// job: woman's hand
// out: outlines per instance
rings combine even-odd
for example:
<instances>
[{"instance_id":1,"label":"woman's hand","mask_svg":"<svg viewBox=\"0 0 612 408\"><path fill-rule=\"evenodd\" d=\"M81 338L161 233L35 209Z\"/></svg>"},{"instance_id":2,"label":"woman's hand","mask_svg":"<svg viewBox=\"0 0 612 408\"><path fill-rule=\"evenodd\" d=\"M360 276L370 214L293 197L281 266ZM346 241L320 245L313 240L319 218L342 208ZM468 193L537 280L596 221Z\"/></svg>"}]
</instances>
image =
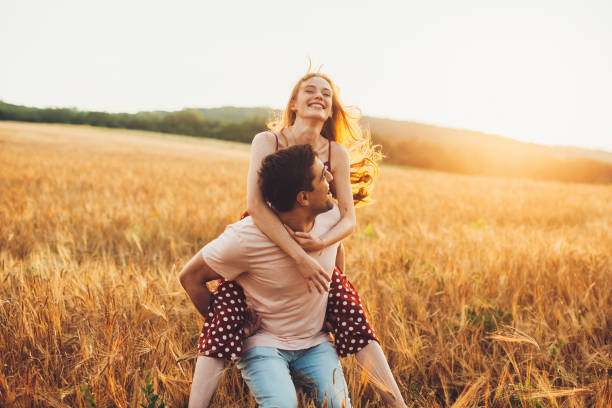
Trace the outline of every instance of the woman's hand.
<instances>
[{"instance_id":1,"label":"woman's hand","mask_svg":"<svg viewBox=\"0 0 612 408\"><path fill-rule=\"evenodd\" d=\"M323 293L329 291L329 283L331 278L323 269L318 262L308 255L305 256L296 260L298 270L305 279L307 283L309 293L311 293L313 288L319 293Z\"/></svg>"},{"instance_id":2,"label":"woman's hand","mask_svg":"<svg viewBox=\"0 0 612 408\"><path fill-rule=\"evenodd\" d=\"M315 260L309 256L306 255L296 260L298 270L302 276L306 279L309 292L312 292L313 287L320 293L328 292L329 288L329 283L331 278ZM321 239L308 233L298 232L294 232L290 227L285 224L282 224L294 240L300 244L304 250L309 252L322 250L325 246Z\"/></svg>"},{"instance_id":3,"label":"woman's hand","mask_svg":"<svg viewBox=\"0 0 612 408\"><path fill-rule=\"evenodd\" d=\"M313 235L309 233L303 232L295 232L287 225L283 224L285 228L289 233L296 241L306 252L314 252L319 251L325 248L325 243L320 238Z\"/></svg>"}]
</instances>

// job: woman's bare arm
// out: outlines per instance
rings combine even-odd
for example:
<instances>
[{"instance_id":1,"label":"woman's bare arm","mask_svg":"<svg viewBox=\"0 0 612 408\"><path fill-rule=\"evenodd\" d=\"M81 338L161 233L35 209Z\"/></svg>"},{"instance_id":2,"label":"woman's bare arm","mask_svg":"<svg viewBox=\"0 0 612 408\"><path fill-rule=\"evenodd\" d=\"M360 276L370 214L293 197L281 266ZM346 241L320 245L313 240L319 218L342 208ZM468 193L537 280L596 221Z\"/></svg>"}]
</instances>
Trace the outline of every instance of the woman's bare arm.
<instances>
[{"instance_id":1,"label":"woman's bare arm","mask_svg":"<svg viewBox=\"0 0 612 408\"><path fill-rule=\"evenodd\" d=\"M300 232L294 233L295 240L307 251L318 251L328 246L340 241L351 234L355 227L356 222L355 211L352 192L350 182L350 159L347 150L341 145L334 142L332 149L332 162L335 166L331 169L341 218L333 228L320 237L316 237L308 233Z\"/></svg>"},{"instance_id":2,"label":"woman's bare arm","mask_svg":"<svg viewBox=\"0 0 612 408\"><path fill-rule=\"evenodd\" d=\"M346 273L345 268L346 263L345 258L345 253L343 244L341 242L338 247L335 264L338 269L339 269L342 274Z\"/></svg>"},{"instance_id":3,"label":"woman's bare arm","mask_svg":"<svg viewBox=\"0 0 612 408\"><path fill-rule=\"evenodd\" d=\"M321 292L327 291L329 278L321 266L312 258L304 250L289 234L278 217L273 212L264 201L258 183L258 174L263 158L276 150L276 138L269 132L262 132L254 137L251 148L251 156L247 180L247 210L258 228L275 243L297 263L298 270L306 280L310 291L312 287Z\"/></svg>"}]
</instances>

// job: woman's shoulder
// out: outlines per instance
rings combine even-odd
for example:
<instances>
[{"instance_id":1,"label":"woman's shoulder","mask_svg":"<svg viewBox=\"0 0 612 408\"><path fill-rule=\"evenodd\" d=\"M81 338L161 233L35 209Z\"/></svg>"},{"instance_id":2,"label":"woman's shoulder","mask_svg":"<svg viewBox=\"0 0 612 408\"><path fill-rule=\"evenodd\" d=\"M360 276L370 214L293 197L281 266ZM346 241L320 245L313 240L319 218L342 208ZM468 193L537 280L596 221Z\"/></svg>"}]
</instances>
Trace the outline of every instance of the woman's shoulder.
<instances>
[{"instance_id":1,"label":"woman's shoulder","mask_svg":"<svg viewBox=\"0 0 612 408\"><path fill-rule=\"evenodd\" d=\"M348 151L344 145L335 141L331 141L330 143L330 147L332 155L339 155L337 154L344 155L348 155Z\"/></svg>"},{"instance_id":2,"label":"woman's shoulder","mask_svg":"<svg viewBox=\"0 0 612 408\"><path fill-rule=\"evenodd\" d=\"M259 142L276 142L277 136L273 131L268 130L257 133L253 138L252 143Z\"/></svg>"},{"instance_id":3,"label":"woman's shoulder","mask_svg":"<svg viewBox=\"0 0 612 408\"><path fill-rule=\"evenodd\" d=\"M278 146L278 139L275 133L271 131L263 131L255 135L251 143L252 147L264 148L266 150L276 150Z\"/></svg>"},{"instance_id":4,"label":"woman's shoulder","mask_svg":"<svg viewBox=\"0 0 612 408\"><path fill-rule=\"evenodd\" d=\"M344 163L346 164L350 162L350 156L347 149L341 144L335 141L331 141L329 148L330 148L330 152L332 167L335 167L334 164L339 163Z\"/></svg>"}]
</instances>

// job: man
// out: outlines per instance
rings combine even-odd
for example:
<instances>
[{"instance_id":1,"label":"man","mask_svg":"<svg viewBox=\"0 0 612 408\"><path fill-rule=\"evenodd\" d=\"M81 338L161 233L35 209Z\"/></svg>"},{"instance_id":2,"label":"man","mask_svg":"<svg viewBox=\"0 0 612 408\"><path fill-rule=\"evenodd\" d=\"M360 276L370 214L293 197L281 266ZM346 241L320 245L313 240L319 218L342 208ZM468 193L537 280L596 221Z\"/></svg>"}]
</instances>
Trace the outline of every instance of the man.
<instances>
[{"instance_id":1,"label":"man","mask_svg":"<svg viewBox=\"0 0 612 408\"><path fill-rule=\"evenodd\" d=\"M313 386L318 406L322 406L326 401L329 407L350 407L347 388L338 357L328 335L322 331L327 303L328 293L310 292L292 259L258 229L249 217L229 226L216 240L206 245L185 267L180 275L180 281L202 316L207 316L210 293L204 282L221 278L237 281L242 287L248 304L253 307L261 319L260 330L245 340L243 353L236 363L260 407L297 407L296 391L291 378L292 373L304 379ZM298 145L271 154L263 160L259 174L259 183L264 199L268 201L284 224L297 232L303 231L319 236L331 229L340 219L339 210L332 200L329 187L332 177L309 145ZM328 273L330 279L334 266L338 244L334 244L312 255ZM209 368L203 368L215 360L205 357L198 357L193 388L197 376Z\"/></svg>"}]
</instances>

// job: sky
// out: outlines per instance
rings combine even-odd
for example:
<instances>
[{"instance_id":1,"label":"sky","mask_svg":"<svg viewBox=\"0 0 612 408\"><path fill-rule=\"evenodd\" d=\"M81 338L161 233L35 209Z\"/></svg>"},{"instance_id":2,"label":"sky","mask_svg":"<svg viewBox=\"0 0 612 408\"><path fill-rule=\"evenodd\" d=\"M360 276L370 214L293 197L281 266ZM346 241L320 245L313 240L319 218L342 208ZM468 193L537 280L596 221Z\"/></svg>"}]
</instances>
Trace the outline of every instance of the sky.
<instances>
[{"instance_id":1,"label":"sky","mask_svg":"<svg viewBox=\"0 0 612 408\"><path fill-rule=\"evenodd\" d=\"M77 0L63 1L1 0L0 5L0 99L9 103L41 107L73 107L83 110L130 112L153 110L179 110L186 107L249 106L284 107L295 82L307 71L309 59L339 85L344 103L360 107L364 115L390 118L481 131L539 144L577 146L612 151L612 1L515 0L407 1L292 1L288 0L232 1Z\"/></svg>"}]
</instances>

